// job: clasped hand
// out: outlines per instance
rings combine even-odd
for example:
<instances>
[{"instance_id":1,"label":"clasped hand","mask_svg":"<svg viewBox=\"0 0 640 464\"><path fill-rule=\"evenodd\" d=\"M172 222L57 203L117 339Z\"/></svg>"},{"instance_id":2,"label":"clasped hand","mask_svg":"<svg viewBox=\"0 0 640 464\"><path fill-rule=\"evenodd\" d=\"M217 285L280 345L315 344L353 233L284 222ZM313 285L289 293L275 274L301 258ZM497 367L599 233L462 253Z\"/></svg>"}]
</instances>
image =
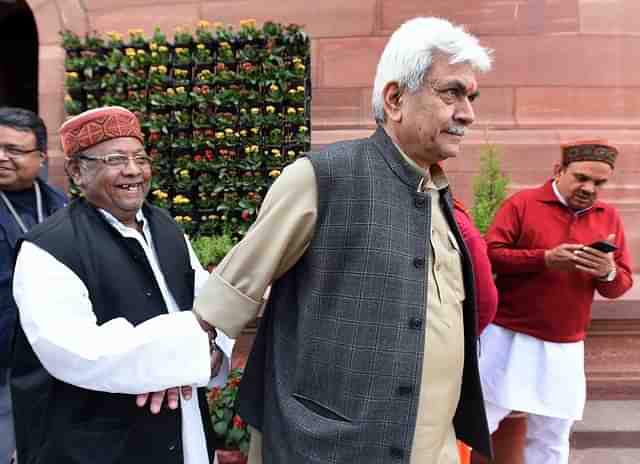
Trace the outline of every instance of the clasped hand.
<instances>
[{"instance_id":1,"label":"clasped hand","mask_svg":"<svg viewBox=\"0 0 640 464\"><path fill-rule=\"evenodd\" d=\"M605 253L581 244L562 244L545 252L545 264L551 269L566 271L582 271L592 275L598 278L605 278L615 267L615 263L613 253ZM615 235L609 235L608 240L612 241Z\"/></svg>"},{"instance_id":2,"label":"clasped hand","mask_svg":"<svg viewBox=\"0 0 640 464\"><path fill-rule=\"evenodd\" d=\"M181 387L173 387L166 390L136 395L136 403L138 407L144 407L149 401L149 407L152 414L158 414L162 408L162 404L166 401L166 406L170 409L174 410L178 408L179 404L179 395L181 391L184 400L190 400L193 395L193 386L183 386ZM210 347L211 365L211 378L215 377L218 373L223 363L223 353L214 342L216 334L215 329L194 312L194 314L200 326L209 336L211 343Z\"/></svg>"}]
</instances>

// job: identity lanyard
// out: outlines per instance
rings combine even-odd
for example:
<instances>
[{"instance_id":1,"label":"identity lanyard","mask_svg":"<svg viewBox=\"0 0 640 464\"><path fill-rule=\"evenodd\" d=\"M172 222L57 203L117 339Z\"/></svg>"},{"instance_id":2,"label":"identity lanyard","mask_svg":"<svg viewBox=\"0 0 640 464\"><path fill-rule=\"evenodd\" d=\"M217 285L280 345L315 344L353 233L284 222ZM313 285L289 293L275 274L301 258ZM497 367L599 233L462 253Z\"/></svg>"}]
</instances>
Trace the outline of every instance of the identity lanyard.
<instances>
[{"instance_id":1,"label":"identity lanyard","mask_svg":"<svg viewBox=\"0 0 640 464\"><path fill-rule=\"evenodd\" d=\"M22 219L18 214L13 206L10 201L4 193L4 192L0 190L0 196L15 220L19 226L23 233L27 233L27 228L24 223ZM42 197L40 188L37 180L34 185L36 196L37 222L39 225L43 220L43 216Z\"/></svg>"}]
</instances>

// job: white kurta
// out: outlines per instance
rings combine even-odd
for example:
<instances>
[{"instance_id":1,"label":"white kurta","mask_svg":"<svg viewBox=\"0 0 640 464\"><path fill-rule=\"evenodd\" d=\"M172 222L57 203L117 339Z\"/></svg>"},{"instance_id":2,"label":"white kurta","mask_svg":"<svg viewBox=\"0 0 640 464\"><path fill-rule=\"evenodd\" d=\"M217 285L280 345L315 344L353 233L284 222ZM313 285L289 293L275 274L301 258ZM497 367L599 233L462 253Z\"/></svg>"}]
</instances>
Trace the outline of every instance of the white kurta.
<instances>
[{"instance_id":1,"label":"white kurta","mask_svg":"<svg viewBox=\"0 0 640 464\"><path fill-rule=\"evenodd\" d=\"M491 323L481 335L481 351L479 362L483 392L485 400L505 409L564 419L578 420L582 418L586 396L586 383L584 369L584 345L583 341L572 343L557 343L541 340L528 335L512 331Z\"/></svg>"},{"instance_id":2,"label":"white kurta","mask_svg":"<svg viewBox=\"0 0 640 464\"><path fill-rule=\"evenodd\" d=\"M122 224L105 211L100 210L111 225L123 236L137 240L147 257L169 312L134 326L122 317L97 325L87 288L76 274L45 251L30 242L23 243L16 264L13 287L23 329L36 354L49 373L61 381L91 390L113 393L135 394L157 391L181 385L205 386L211 381L218 384L228 374L234 341L220 332L216 341L225 354L223 366L216 379L210 380L210 359L208 338L191 311L180 312L160 269L149 226L142 213L138 213L137 219L143 223L143 234ZM209 462L208 454L198 401L195 394L190 401L181 400L183 450L185 464L200 464ZM191 248L187 239L191 264L195 274L195 291L196 295L208 277Z\"/></svg>"}]
</instances>

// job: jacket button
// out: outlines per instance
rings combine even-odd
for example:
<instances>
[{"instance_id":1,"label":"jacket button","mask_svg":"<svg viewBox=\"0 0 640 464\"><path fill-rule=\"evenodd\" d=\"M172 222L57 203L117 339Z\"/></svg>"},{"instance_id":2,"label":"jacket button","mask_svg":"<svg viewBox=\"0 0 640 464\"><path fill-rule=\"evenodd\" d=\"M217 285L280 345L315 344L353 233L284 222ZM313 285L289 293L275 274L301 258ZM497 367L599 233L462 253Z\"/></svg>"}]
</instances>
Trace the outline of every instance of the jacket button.
<instances>
[{"instance_id":1,"label":"jacket button","mask_svg":"<svg viewBox=\"0 0 640 464\"><path fill-rule=\"evenodd\" d=\"M417 268L421 268L425 266L425 259L421 257L415 257L413 261L413 265Z\"/></svg>"},{"instance_id":2,"label":"jacket button","mask_svg":"<svg viewBox=\"0 0 640 464\"><path fill-rule=\"evenodd\" d=\"M390 453L391 457L397 459L401 459L403 458L405 453L403 449L395 446L390 448Z\"/></svg>"},{"instance_id":3,"label":"jacket button","mask_svg":"<svg viewBox=\"0 0 640 464\"><path fill-rule=\"evenodd\" d=\"M171 442L173 443L169 443L168 448L169 451L175 451L177 446L175 442Z\"/></svg>"},{"instance_id":4,"label":"jacket button","mask_svg":"<svg viewBox=\"0 0 640 464\"><path fill-rule=\"evenodd\" d=\"M420 197L416 197L414 200L414 204L416 208L423 208L426 202L424 198Z\"/></svg>"},{"instance_id":5,"label":"jacket button","mask_svg":"<svg viewBox=\"0 0 640 464\"><path fill-rule=\"evenodd\" d=\"M151 297L152 296L152 292L150 291L146 291L145 294L147 297Z\"/></svg>"},{"instance_id":6,"label":"jacket button","mask_svg":"<svg viewBox=\"0 0 640 464\"><path fill-rule=\"evenodd\" d=\"M400 396L405 396L410 395L414 392L414 387L411 385L402 385L398 387L397 392Z\"/></svg>"},{"instance_id":7,"label":"jacket button","mask_svg":"<svg viewBox=\"0 0 640 464\"><path fill-rule=\"evenodd\" d=\"M411 318L409 322L410 329L419 330L423 327L423 320L420 318Z\"/></svg>"}]
</instances>

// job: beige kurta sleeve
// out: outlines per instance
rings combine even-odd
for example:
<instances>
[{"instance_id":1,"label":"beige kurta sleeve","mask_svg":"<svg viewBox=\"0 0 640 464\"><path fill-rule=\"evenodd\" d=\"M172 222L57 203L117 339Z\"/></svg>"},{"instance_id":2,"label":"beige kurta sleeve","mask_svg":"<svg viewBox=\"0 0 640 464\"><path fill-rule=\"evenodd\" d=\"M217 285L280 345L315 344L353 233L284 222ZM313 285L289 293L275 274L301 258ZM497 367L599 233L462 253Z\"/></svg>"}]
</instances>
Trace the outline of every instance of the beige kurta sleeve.
<instances>
[{"instance_id":1,"label":"beige kurta sleeve","mask_svg":"<svg viewBox=\"0 0 640 464\"><path fill-rule=\"evenodd\" d=\"M231 337L237 337L245 325L255 318L263 302L263 296L268 286L294 265L306 249L311 239L317 219L317 188L314 170L309 159L303 158L288 166L267 193L256 221L241 242L235 246L213 272L194 303L194 310L205 320Z\"/></svg>"}]
</instances>

